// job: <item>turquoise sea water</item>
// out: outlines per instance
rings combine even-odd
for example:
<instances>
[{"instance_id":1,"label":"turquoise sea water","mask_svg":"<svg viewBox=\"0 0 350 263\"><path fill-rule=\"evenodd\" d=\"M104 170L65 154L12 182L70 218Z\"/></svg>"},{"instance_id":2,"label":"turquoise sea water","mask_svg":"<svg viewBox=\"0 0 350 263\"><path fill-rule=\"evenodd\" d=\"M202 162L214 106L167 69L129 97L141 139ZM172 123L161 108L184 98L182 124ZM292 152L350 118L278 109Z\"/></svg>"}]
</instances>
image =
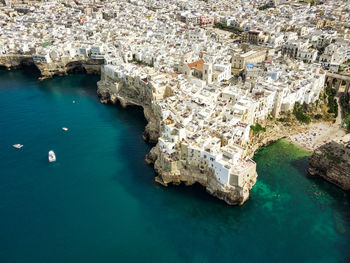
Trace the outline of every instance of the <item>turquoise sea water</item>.
<instances>
[{"instance_id":1,"label":"turquoise sea water","mask_svg":"<svg viewBox=\"0 0 350 263\"><path fill-rule=\"evenodd\" d=\"M272 262L350 262L350 198L348 194L322 180L305 177L305 171L309 154L285 141L280 141L264 149L255 156L259 175L257 184L253 188L250 201L240 207L230 207L210 196L200 187L163 187L155 183L153 169L144 163L144 156L151 148L140 138L146 122L140 109L131 107L124 110L117 106L100 104L96 95L96 76L76 75L55 78L38 83L34 71L0 71L0 262L31 262L35 263L48 262ZM51 148L56 152L57 162L49 164L47 154ZM23 148L19 150L11 146L16 143L24 144ZM69 127L67 132L62 131L61 127Z\"/></svg>"}]
</instances>

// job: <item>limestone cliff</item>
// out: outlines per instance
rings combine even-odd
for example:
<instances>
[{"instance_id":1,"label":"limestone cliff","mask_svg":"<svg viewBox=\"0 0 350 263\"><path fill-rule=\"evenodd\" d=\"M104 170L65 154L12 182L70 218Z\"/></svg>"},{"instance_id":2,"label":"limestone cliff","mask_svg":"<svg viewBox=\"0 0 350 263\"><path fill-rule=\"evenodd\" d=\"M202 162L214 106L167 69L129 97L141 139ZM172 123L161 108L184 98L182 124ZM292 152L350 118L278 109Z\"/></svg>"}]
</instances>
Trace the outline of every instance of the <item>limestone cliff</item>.
<instances>
[{"instance_id":1,"label":"limestone cliff","mask_svg":"<svg viewBox=\"0 0 350 263\"><path fill-rule=\"evenodd\" d=\"M63 59L58 62L42 63L35 63L42 75L41 79L49 78L55 76L66 75L70 73L81 73L96 74L100 74L101 65L103 64L103 60L83 59Z\"/></svg>"},{"instance_id":2,"label":"limestone cliff","mask_svg":"<svg viewBox=\"0 0 350 263\"><path fill-rule=\"evenodd\" d=\"M136 76L125 76L120 78L106 68L102 68L101 73L101 79L98 83L98 94L102 103L114 103L119 102L124 107L131 105L137 105L143 107L145 117L148 122L144 134L144 138L149 141L157 144L146 157L146 161L153 164L158 176L154 179L159 183L166 186L170 183L177 184L183 182L187 185L198 183L205 187L207 192L231 205L242 205L249 197L249 191L255 183L257 178L256 165L252 160L248 160L245 167L240 171L236 171L237 179L240 174L240 182L234 182L230 185L220 183L214 173L213 169L208 167L208 165L203 159L200 163L196 163L187 158L188 151L183 143L177 143L175 156L169 156L165 153L161 151L158 140L161 132L162 112L154 96L157 91L152 85L150 80ZM170 93L168 89L164 89L165 96ZM163 89L158 86L158 90Z\"/></svg>"},{"instance_id":3,"label":"limestone cliff","mask_svg":"<svg viewBox=\"0 0 350 263\"><path fill-rule=\"evenodd\" d=\"M310 173L317 174L325 179L330 182L340 187L345 190L350 190L350 133L341 139L332 141L323 145L314 151L310 163L310 167L309 169Z\"/></svg>"},{"instance_id":4,"label":"limestone cliff","mask_svg":"<svg viewBox=\"0 0 350 263\"><path fill-rule=\"evenodd\" d=\"M158 175L155 180L159 183L166 186L170 183L177 184L183 182L188 186L197 183L201 184L205 188L207 192L231 205L241 205L248 200L251 189L256 182L257 177L256 164L251 160L248 161L249 165L239 173L243 179L241 185L240 183L236 185L221 184L215 176L213 170L203 160L199 164L188 160L187 158L181 157L181 149L178 149L177 156L168 156L167 154L160 152L159 147L154 147L146 157L146 161L154 163L154 167Z\"/></svg>"},{"instance_id":5,"label":"limestone cliff","mask_svg":"<svg viewBox=\"0 0 350 263\"><path fill-rule=\"evenodd\" d=\"M1 55L0 58L0 66L5 67L9 70L18 69L28 66L34 65L34 63L33 59L31 55Z\"/></svg>"},{"instance_id":6,"label":"limestone cliff","mask_svg":"<svg viewBox=\"0 0 350 263\"><path fill-rule=\"evenodd\" d=\"M143 81L138 77L133 78L129 78L125 81L121 79L109 77L103 69L101 72L101 80L97 83L98 87L97 92L100 98L101 102L106 103L111 103L115 104L119 101L122 106L125 107L129 105L134 105L141 106L144 111L144 115L148 123L143 134L145 140L151 143L156 143L158 139L159 135L160 127L160 112L157 108L157 106L152 103L153 96L152 91L150 84Z\"/></svg>"},{"instance_id":7,"label":"limestone cliff","mask_svg":"<svg viewBox=\"0 0 350 263\"><path fill-rule=\"evenodd\" d=\"M303 124L293 119L287 124L280 122L276 120L266 120L263 124L266 129L266 132L260 132L255 135L251 129L251 138L248 146L247 155L252 158L257 151L260 147L268 145L282 138L286 138L291 135L296 133L303 132L309 127L305 124Z\"/></svg>"},{"instance_id":8,"label":"limestone cliff","mask_svg":"<svg viewBox=\"0 0 350 263\"><path fill-rule=\"evenodd\" d=\"M77 58L72 59L64 58L58 62L42 63L35 63L31 55L20 55L11 54L7 55L0 55L0 66L6 67L9 70L15 69L19 69L24 67L34 65L40 70L41 74L40 79L51 78L49 77L57 76L66 75L70 73L77 73L100 74L101 66L104 62L103 60L85 59Z\"/></svg>"}]
</instances>

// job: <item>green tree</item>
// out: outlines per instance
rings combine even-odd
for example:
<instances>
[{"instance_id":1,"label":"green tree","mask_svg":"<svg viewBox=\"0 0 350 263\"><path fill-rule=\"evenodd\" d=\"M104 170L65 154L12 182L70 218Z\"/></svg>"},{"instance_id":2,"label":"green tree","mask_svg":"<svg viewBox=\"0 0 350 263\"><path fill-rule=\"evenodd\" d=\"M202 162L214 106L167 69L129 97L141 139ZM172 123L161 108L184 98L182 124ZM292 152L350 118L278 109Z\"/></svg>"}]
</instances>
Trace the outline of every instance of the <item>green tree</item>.
<instances>
[{"instance_id":1,"label":"green tree","mask_svg":"<svg viewBox=\"0 0 350 263\"><path fill-rule=\"evenodd\" d=\"M251 125L251 129L252 129L254 134L256 134L260 132L261 131L265 132L266 130L266 128L261 126L262 125L258 123L255 125Z\"/></svg>"},{"instance_id":2,"label":"green tree","mask_svg":"<svg viewBox=\"0 0 350 263\"><path fill-rule=\"evenodd\" d=\"M296 102L294 106L293 113L298 121L305 123L307 123L307 124L311 122L311 118L306 114L305 115L303 107L300 103Z\"/></svg>"}]
</instances>

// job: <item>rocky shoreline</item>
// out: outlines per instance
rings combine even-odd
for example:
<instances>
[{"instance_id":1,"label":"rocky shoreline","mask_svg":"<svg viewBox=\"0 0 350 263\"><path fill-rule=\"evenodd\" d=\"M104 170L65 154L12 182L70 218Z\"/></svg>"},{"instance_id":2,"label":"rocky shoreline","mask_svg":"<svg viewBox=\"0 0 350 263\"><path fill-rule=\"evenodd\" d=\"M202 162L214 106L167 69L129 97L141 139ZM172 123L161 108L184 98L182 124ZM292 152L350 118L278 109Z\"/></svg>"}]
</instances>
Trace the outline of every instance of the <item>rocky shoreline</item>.
<instances>
[{"instance_id":1,"label":"rocky shoreline","mask_svg":"<svg viewBox=\"0 0 350 263\"><path fill-rule=\"evenodd\" d=\"M141 80L139 76L131 77L127 77L125 81L116 77L111 77L102 70L101 75L101 79L98 83L98 95L102 103L119 103L124 107L131 105L142 106L145 117L148 122L142 137L148 142L156 144L146 156L145 160L149 164L153 166L157 174L155 181L164 186L171 184L178 185L183 182L187 186L198 183L204 187L207 192L231 205L242 205L249 197L249 191L255 183L257 176L255 162L246 172L247 180L243 187L238 186L224 185L219 182L215 176L213 170L204 164L199 165L184 160L178 155L176 161L164 155L160 150L158 140L160 136L161 132L162 112L158 104L154 103L153 96L152 88L149 83ZM180 149L176 149L177 153L183 152Z\"/></svg>"},{"instance_id":2,"label":"rocky shoreline","mask_svg":"<svg viewBox=\"0 0 350 263\"><path fill-rule=\"evenodd\" d=\"M350 190L350 133L341 138L333 140L321 146L315 150L311 158L309 170L309 173L313 175L317 175L345 190Z\"/></svg>"},{"instance_id":3,"label":"rocky shoreline","mask_svg":"<svg viewBox=\"0 0 350 263\"><path fill-rule=\"evenodd\" d=\"M33 66L35 65L33 59L31 55L1 55L0 58L0 66L5 68L8 70L13 70L20 69L27 66Z\"/></svg>"},{"instance_id":4,"label":"rocky shoreline","mask_svg":"<svg viewBox=\"0 0 350 263\"><path fill-rule=\"evenodd\" d=\"M163 157L157 144L155 145L147 155L145 159L147 163L153 165L157 175L154 180L164 186L171 184L178 185L182 183L188 186L197 183L201 184L206 190L210 194L224 201L230 205L241 205L248 200L250 191L257 179L256 166L255 162L246 173L246 184L242 187L229 186L220 184L215 177L212 170L205 166L204 164L199 166L182 160L180 155L175 163ZM134 78L127 78L126 82L122 81L117 78L108 76L102 70L101 79L98 83L98 95L102 103L119 103L124 107L131 105L141 106L148 123L143 134L144 139L152 143L157 143L159 137L161 132L161 112L159 108L152 103L152 94L148 92L148 86L144 83L135 87L133 83L142 83L138 77ZM272 120L269 120L265 123L267 131L254 136L247 148L247 156L252 158L259 148L270 144L282 138L286 138L290 135L299 132L305 131L308 126L299 124L287 126ZM176 150L181 153L181 148Z\"/></svg>"},{"instance_id":5,"label":"rocky shoreline","mask_svg":"<svg viewBox=\"0 0 350 263\"><path fill-rule=\"evenodd\" d=\"M241 205L248 200L250 191L257 179L256 164L251 160L249 168L242 172L246 182L241 186L224 185L219 182L214 175L212 170L203 164L198 166L180 159L175 162L164 157L160 151L157 143L161 132L161 110L157 105L153 103L153 96L151 87L146 83L141 81L139 77L137 79L131 78L126 82L119 81L106 75L101 68L103 61L90 59L84 60L63 60L59 62L47 64L37 64L27 55L0 56L0 66L6 67L9 70L22 68L26 66L35 66L40 70L41 74L40 80L56 76L60 76L80 72L90 74L101 74L101 79L97 84L98 86L97 93L102 103L120 103L123 108L129 105L135 105L143 108L144 115L148 123L142 136L146 142L156 144L146 156L146 162L153 165L157 174L155 181L165 186L171 183L177 185L182 182L186 185L191 185L195 183L199 183L205 188L207 192L231 205ZM292 134L307 130L308 126L299 124L287 126L274 120L269 120L265 123L267 131L253 136L247 148L247 156L252 158L259 148L274 142L282 138L286 138ZM134 82L142 84L135 86ZM181 153L181 148L177 150Z\"/></svg>"},{"instance_id":6,"label":"rocky shoreline","mask_svg":"<svg viewBox=\"0 0 350 263\"><path fill-rule=\"evenodd\" d=\"M39 70L41 75L39 80L43 80L55 76L63 76L74 73L100 74L101 68L102 63L103 65L104 60L85 59L71 60L73 59L64 58L58 62L52 62L48 64L35 63L31 55L0 55L0 67L4 67L8 70L22 69L22 68L30 66L35 66Z\"/></svg>"}]
</instances>

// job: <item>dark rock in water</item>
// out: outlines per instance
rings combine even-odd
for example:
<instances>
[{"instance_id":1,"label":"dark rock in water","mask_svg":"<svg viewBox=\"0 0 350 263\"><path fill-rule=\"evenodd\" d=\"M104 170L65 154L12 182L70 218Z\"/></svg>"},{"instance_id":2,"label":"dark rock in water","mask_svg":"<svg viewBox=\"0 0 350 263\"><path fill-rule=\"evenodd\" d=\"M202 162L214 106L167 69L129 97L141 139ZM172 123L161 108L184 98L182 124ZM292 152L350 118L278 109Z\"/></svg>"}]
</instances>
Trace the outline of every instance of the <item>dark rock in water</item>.
<instances>
[{"instance_id":1,"label":"dark rock in water","mask_svg":"<svg viewBox=\"0 0 350 263\"><path fill-rule=\"evenodd\" d=\"M307 170L306 170L309 175L313 176L317 175L319 171L318 170L317 168L309 167L308 166Z\"/></svg>"},{"instance_id":2,"label":"dark rock in water","mask_svg":"<svg viewBox=\"0 0 350 263\"><path fill-rule=\"evenodd\" d=\"M310 166L309 170L311 170L313 174L317 174L328 181L336 185L345 190L350 190L350 147L349 149L350 141L350 133L341 139L332 141L321 146L315 150L311 158L310 162Z\"/></svg>"}]
</instances>

